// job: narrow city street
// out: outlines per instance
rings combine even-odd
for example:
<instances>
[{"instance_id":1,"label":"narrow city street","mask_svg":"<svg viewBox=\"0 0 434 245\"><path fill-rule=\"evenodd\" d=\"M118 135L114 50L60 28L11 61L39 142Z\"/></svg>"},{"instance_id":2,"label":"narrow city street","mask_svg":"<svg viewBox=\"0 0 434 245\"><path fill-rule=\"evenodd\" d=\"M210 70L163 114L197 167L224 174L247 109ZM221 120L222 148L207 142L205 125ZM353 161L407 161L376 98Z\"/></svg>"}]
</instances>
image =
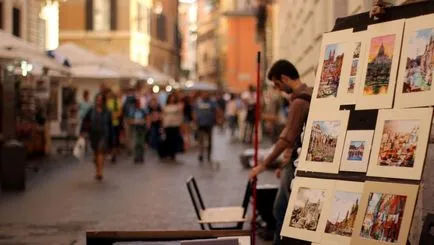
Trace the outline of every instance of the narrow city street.
<instances>
[{"instance_id":1,"label":"narrow city street","mask_svg":"<svg viewBox=\"0 0 434 245\"><path fill-rule=\"evenodd\" d=\"M96 230L120 230L124 231L158 229L199 229L192 204L185 183L186 179L191 175L195 176L206 205L211 206L240 205L246 184L248 171L240 163L239 156L244 146L240 144L230 144L226 135L216 131L214 139L215 152L214 157L220 164L219 168L213 168L206 164L199 164L195 150L179 156L176 163L160 162L155 154L148 152L145 165L136 165L124 155L115 166L107 163L104 182L100 183L93 179L94 169L89 160L82 162L72 160L55 162L53 166L45 166L29 180L28 188L25 192L16 194L0 193L0 244L22 245L27 244L47 245L52 244L85 244L85 231ZM279 183L271 170L260 176L259 184L274 184Z\"/></svg>"}]
</instances>

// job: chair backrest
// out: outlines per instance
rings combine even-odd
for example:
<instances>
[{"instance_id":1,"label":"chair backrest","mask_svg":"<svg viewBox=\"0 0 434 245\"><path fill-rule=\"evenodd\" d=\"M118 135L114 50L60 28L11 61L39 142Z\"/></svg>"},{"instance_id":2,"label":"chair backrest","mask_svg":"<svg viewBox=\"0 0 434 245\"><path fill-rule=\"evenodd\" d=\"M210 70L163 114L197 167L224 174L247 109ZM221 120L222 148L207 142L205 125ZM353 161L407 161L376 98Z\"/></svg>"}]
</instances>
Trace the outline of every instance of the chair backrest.
<instances>
[{"instance_id":1,"label":"chair backrest","mask_svg":"<svg viewBox=\"0 0 434 245\"><path fill-rule=\"evenodd\" d=\"M250 201L250 200L252 193L252 182L249 180L248 180L244 196L242 204L242 206L244 209L243 218L245 217L247 212Z\"/></svg>"},{"instance_id":2,"label":"chair backrest","mask_svg":"<svg viewBox=\"0 0 434 245\"><path fill-rule=\"evenodd\" d=\"M199 221L200 219L201 221L201 216L200 214L201 210L205 210L205 206L202 199L200 192L194 177L192 175L191 178L190 176L186 182L186 185L195 210L196 215ZM202 230L205 230L205 228L203 224L200 224Z\"/></svg>"},{"instance_id":3,"label":"chair backrest","mask_svg":"<svg viewBox=\"0 0 434 245\"><path fill-rule=\"evenodd\" d=\"M431 232L431 230L434 226L434 214L430 213L428 213L428 214L425 218L424 225L421 233L419 245L433 245L434 243L434 236Z\"/></svg>"}]
</instances>

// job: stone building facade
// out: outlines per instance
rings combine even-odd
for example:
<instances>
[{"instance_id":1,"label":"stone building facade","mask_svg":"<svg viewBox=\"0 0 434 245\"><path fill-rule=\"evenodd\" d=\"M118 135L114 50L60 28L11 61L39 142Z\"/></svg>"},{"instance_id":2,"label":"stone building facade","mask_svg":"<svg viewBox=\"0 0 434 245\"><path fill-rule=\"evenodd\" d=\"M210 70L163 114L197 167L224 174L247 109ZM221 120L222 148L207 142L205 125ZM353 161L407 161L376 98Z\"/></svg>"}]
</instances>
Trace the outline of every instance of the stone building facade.
<instances>
[{"instance_id":1,"label":"stone building facade","mask_svg":"<svg viewBox=\"0 0 434 245\"><path fill-rule=\"evenodd\" d=\"M93 51L101 55L105 55L111 53L118 53L127 56L132 60L144 65L151 63L150 57L151 35L150 36L151 29L150 22L152 11L152 0L75 0L73 1L61 1L59 9L59 26L60 32L59 34L60 44L71 42L75 43L80 46Z\"/></svg>"}]
</instances>

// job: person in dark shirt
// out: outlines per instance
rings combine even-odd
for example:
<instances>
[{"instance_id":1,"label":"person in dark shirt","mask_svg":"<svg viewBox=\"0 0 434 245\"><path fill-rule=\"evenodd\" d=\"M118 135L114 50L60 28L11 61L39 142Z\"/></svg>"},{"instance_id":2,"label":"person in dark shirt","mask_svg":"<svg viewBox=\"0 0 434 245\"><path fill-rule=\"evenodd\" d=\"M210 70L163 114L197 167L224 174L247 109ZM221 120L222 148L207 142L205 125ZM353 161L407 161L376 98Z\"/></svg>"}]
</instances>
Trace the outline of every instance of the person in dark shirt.
<instances>
[{"instance_id":1,"label":"person in dark shirt","mask_svg":"<svg viewBox=\"0 0 434 245\"><path fill-rule=\"evenodd\" d=\"M305 84L301 82L298 71L293 64L286 60L279 60L273 64L268 74L268 79L272 81L279 90L288 94L291 94L288 113L288 117L285 128L283 130L271 153L266 157L264 161L250 171L249 177L253 178L265 170L269 166L285 151L285 165L281 167L283 170L276 173L283 173L280 177L281 181L280 186L274 205L274 213L276 220L276 231L273 245L277 245L281 244L280 238L280 234L290 194L290 186L291 182L294 177L294 160L298 157L297 150L301 145L301 134L308 115L312 90ZM299 244L301 241L295 241L290 244Z\"/></svg>"},{"instance_id":2,"label":"person in dark shirt","mask_svg":"<svg viewBox=\"0 0 434 245\"><path fill-rule=\"evenodd\" d=\"M148 107L148 143L150 147L158 151L159 146L161 142L162 126L162 120L161 115L162 111L161 106L160 106L156 97L152 97L150 100Z\"/></svg>"}]
</instances>

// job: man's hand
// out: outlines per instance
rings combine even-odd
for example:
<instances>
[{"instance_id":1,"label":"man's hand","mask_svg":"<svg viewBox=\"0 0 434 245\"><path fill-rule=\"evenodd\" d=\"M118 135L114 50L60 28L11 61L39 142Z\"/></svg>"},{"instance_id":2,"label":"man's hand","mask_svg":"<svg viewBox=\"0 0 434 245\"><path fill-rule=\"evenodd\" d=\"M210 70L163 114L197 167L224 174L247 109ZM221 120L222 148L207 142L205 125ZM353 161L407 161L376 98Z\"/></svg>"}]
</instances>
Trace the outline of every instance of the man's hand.
<instances>
[{"instance_id":1,"label":"man's hand","mask_svg":"<svg viewBox=\"0 0 434 245\"><path fill-rule=\"evenodd\" d=\"M249 178L252 179L261 173L265 170L265 165L261 163L259 163L258 166L254 167L250 172L249 174Z\"/></svg>"}]
</instances>

